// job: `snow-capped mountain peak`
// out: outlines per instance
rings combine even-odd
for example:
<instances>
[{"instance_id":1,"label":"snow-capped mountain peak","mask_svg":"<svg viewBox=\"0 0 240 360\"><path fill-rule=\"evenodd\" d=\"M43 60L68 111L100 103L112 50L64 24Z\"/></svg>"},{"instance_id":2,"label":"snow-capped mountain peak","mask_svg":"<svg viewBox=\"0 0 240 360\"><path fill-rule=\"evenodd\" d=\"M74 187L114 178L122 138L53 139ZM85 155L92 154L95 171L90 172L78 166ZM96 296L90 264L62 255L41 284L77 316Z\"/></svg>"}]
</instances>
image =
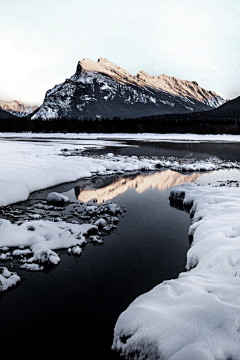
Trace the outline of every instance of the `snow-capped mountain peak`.
<instances>
[{"instance_id":1,"label":"snow-capped mountain peak","mask_svg":"<svg viewBox=\"0 0 240 360\"><path fill-rule=\"evenodd\" d=\"M0 108L1 108L6 111L20 117L26 116L26 115L30 114L38 108L38 106L30 106L23 103L19 101L14 100L10 102L5 102L0 100Z\"/></svg>"},{"instance_id":2,"label":"snow-capped mountain peak","mask_svg":"<svg viewBox=\"0 0 240 360\"><path fill-rule=\"evenodd\" d=\"M151 76L141 69L136 75L132 75L127 71L114 63L100 57L97 62L91 60L86 58L78 62L75 74L64 82L47 91L44 101L38 112L31 119L41 118L46 119L63 117L72 118L112 118L116 116L123 118L131 118L152 115L157 115L167 113L171 113L208 110L212 107L217 107L226 101L213 92L201 88L196 81L187 81L168 76L163 74L159 76Z\"/></svg>"}]
</instances>

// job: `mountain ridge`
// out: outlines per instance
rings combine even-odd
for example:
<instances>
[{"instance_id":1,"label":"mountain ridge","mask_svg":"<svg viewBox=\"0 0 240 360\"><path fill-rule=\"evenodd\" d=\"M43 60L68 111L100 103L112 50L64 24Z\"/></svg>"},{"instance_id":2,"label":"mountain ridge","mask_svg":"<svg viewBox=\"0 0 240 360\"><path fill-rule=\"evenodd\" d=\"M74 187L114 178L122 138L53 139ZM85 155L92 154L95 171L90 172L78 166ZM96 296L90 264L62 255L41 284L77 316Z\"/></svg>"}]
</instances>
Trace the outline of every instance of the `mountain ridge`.
<instances>
[{"instance_id":1,"label":"mountain ridge","mask_svg":"<svg viewBox=\"0 0 240 360\"><path fill-rule=\"evenodd\" d=\"M33 120L39 118L46 120L60 118L77 118L81 119L86 118L111 118L115 117L126 118L173 113L184 113L188 112L209 110L222 104L226 101L213 91L208 91L200 87L196 81L182 80L162 74L158 77L154 76L152 77L142 70L135 75L131 75L129 72L104 58L99 58L98 63L86 58L78 62L75 74L64 82L55 86L47 92L43 103L39 109L32 117Z\"/></svg>"},{"instance_id":2,"label":"mountain ridge","mask_svg":"<svg viewBox=\"0 0 240 360\"><path fill-rule=\"evenodd\" d=\"M26 116L29 114L30 114L38 108L38 106L30 106L23 103L19 101L15 100L11 101L12 102L7 102L0 100L0 108L7 112L17 116L22 117Z\"/></svg>"}]
</instances>

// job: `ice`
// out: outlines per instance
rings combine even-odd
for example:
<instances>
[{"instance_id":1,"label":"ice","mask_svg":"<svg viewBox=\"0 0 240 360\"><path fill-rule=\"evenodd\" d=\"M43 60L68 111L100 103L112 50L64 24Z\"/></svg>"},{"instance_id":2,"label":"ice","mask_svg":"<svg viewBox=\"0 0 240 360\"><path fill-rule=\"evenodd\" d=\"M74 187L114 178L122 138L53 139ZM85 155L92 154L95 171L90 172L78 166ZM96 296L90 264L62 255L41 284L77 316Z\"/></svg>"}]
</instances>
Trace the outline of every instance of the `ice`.
<instances>
[{"instance_id":1,"label":"ice","mask_svg":"<svg viewBox=\"0 0 240 360\"><path fill-rule=\"evenodd\" d=\"M232 359L240 359L240 266L240 193L238 188L219 188L211 186L198 186L194 184L186 184L175 188L171 192L171 197L179 201L183 201L185 206L190 206L193 217L189 232L193 237L193 242L187 254L187 271L180 274L178 278L174 280L165 281L147 293L140 296L121 314L115 326L113 348L125 356L135 359L161 359L177 360L188 359L207 360L219 359L223 360Z\"/></svg>"}]
</instances>

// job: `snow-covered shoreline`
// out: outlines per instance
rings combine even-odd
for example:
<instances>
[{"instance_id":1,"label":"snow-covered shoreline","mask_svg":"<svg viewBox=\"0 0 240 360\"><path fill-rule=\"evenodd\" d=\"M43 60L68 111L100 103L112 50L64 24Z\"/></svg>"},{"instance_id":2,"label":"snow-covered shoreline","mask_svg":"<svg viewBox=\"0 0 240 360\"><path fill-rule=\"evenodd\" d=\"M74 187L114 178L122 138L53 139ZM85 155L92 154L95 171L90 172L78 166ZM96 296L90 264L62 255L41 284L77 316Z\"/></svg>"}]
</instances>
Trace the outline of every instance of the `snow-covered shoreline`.
<instances>
[{"instance_id":1,"label":"snow-covered shoreline","mask_svg":"<svg viewBox=\"0 0 240 360\"><path fill-rule=\"evenodd\" d=\"M240 142L240 135L223 134L219 134L215 135L209 134L204 135L202 134L195 134L189 133L185 134L169 133L165 134L151 133L137 133L133 134L129 133L90 133L92 134L84 133L66 133L68 134L60 133L33 133L29 132L23 133L0 133L0 138L18 138L22 139L27 138L40 138L47 139L51 138L56 139L70 139L101 140L114 140L112 141L121 140L151 141L188 142L194 141L195 142Z\"/></svg>"},{"instance_id":2,"label":"snow-covered shoreline","mask_svg":"<svg viewBox=\"0 0 240 360\"><path fill-rule=\"evenodd\" d=\"M0 206L4 206L16 202L26 200L32 192L57 185L63 183L75 181L81 178L88 178L95 174L103 175L107 175L111 172L121 172L147 170L151 171L161 168L167 168L179 171L208 171L226 168L239 168L240 164L236 163L217 160L198 161L194 159L184 159L168 158L162 159L130 156L114 156L112 153L107 156L82 156L81 153L87 147L99 148L107 145L116 146L124 146L114 141L107 142L104 140L80 140L77 138L72 138L70 133L63 139L56 138L65 134L34 134L44 140L32 141L33 134L10 134L13 138L16 135L18 139L23 140L25 136L30 136L30 141L13 141L8 138L8 134L4 134L4 138L0 142L1 165L0 180L0 188L5 190L0 193ZM76 157L76 149L78 153ZM51 141L44 141L47 139Z\"/></svg>"},{"instance_id":3,"label":"snow-covered shoreline","mask_svg":"<svg viewBox=\"0 0 240 360\"><path fill-rule=\"evenodd\" d=\"M157 358L173 360L192 359L198 360L231 359L240 359L240 293L239 289L240 281L240 228L239 224L240 208L240 192L238 188L219 188L211 186L198 186L194 184L186 184L171 190L171 197L192 206L190 213L194 214L192 223L188 234L193 236L193 243L187 254L187 272L181 273L177 279L163 282L149 292L138 297L119 318L115 327L113 348L126 356L137 359L146 358Z\"/></svg>"}]
</instances>

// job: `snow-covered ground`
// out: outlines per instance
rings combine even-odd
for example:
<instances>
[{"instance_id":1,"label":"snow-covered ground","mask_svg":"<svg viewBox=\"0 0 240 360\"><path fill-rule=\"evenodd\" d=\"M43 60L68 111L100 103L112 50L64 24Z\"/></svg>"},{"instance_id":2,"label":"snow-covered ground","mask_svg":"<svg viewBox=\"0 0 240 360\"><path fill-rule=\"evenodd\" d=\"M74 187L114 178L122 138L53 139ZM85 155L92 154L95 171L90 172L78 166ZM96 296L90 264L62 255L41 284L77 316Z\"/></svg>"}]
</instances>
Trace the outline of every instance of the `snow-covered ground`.
<instances>
[{"instance_id":1,"label":"snow-covered ground","mask_svg":"<svg viewBox=\"0 0 240 360\"><path fill-rule=\"evenodd\" d=\"M170 196L191 206L192 224L189 229L189 235L193 236L192 245L187 254L186 272L180 274L177 279L163 282L149 292L138 297L119 318L115 327L113 348L125 355L138 359L167 359L175 360L192 359L196 360L233 359L240 359L240 227L239 223L240 213L240 188L221 188L210 186L198 186L194 184L186 184L173 189Z\"/></svg>"}]
</instances>

